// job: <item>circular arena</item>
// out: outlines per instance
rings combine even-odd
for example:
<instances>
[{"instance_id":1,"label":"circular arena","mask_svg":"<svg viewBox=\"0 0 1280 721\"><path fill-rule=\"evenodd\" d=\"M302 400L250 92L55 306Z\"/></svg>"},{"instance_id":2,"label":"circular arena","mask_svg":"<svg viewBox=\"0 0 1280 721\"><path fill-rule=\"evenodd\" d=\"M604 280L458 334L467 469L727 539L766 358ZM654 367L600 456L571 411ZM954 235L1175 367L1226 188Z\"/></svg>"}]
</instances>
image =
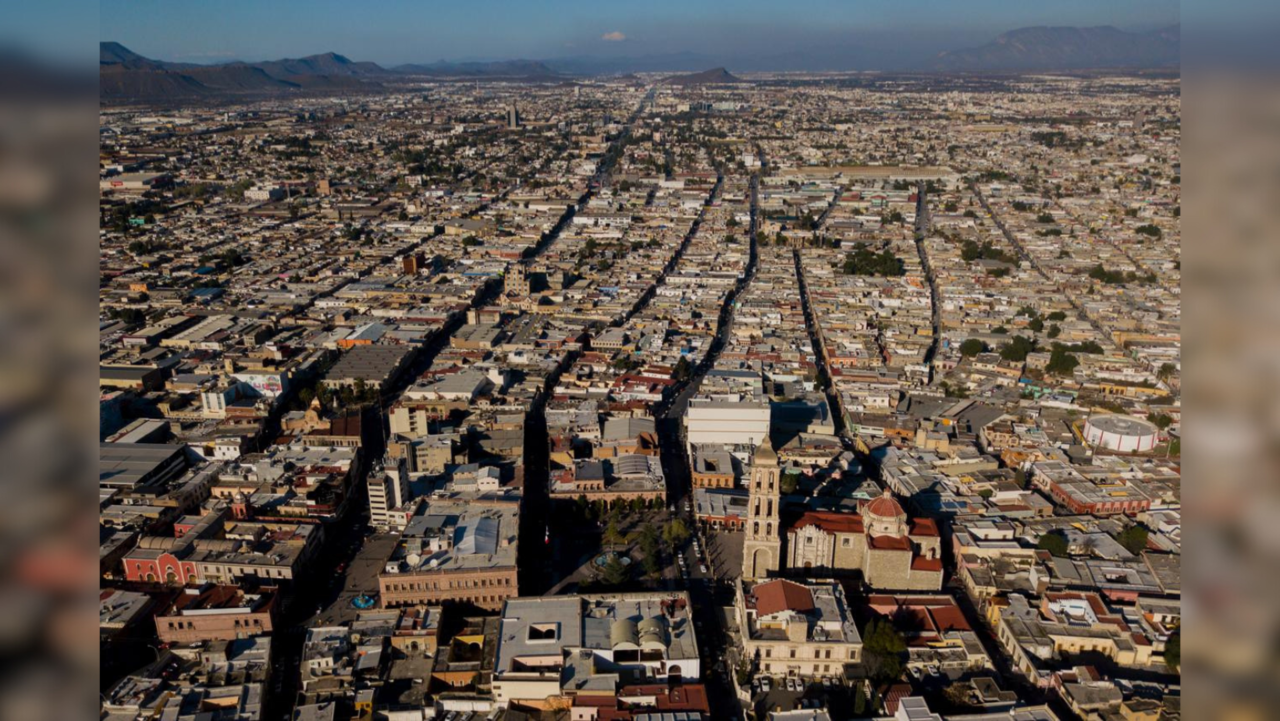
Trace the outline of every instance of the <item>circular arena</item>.
<instances>
[{"instance_id":1,"label":"circular arena","mask_svg":"<svg viewBox=\"0 0 1280 721\"><path fill-rule=\"evenodd\" d=\"M1094 416L1088 419L1084 427L1084 435L1086 442L1093 446L1125 453L1138 453L1152 451L1158 442L1159 430L1154 424L1144 419L1131 416L1106 414Z\"/></svg>"}]
</instances>

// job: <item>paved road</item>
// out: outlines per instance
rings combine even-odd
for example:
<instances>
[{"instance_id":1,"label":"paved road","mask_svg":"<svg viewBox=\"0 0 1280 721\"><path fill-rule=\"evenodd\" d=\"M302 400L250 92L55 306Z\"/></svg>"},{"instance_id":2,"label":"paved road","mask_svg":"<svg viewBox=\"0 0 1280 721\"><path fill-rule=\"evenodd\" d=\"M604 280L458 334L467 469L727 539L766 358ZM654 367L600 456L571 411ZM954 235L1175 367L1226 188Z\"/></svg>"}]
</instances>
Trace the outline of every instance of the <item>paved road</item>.
<instances>
[{"instance_id":1,"label":"paved road","mask_svg":"<svg viewBox=\"0 0 1280 721\"><path fill-rule=\"evenodd\" d=\"M840 397L833 383L820 326L816 320L808 294L807 281L804 271L800 250L794 250L795 269L807 328L811 344L814 349L819 382L827 399L832 415L836 436L847 437L844 413Z\"/></svg>"},{"instance_id":2,"label":"paved road","mask_svg":"<svg viewBox=\"0 0 1280 721\"><path fill-rule=\"evenodd\" d=\"M732 603L733 591L725 569L716 565L717 555L714 550L709 551L706 537L696 533L680 550L686 558L687 575L680 580L690 593L704 671L703 680L707 688L711 706L720 718L732 714L740 717L742 712L728 675L733 672L737 643L724 622L720 609ZM717 332L701 362L694 368L691 378L655 409L656 424L660 439L661 458L667 481L669 502L690 528L697 526L692 507L692 484L682 419L689 400L726 345L732 327L737 298L755 276L758 256L756 237L758 226L758 175L751 178L751 220L749 230L749 262L743 276L726 295L718 320ZM709 563L707 573L700 570L703 562ZM693 544L695 537L699 541L697 550Z\"/></svg>"},{"instance_id":3,"label":"paved road","mask_svg":"<svg viewBox=\"0 0 1280 721\"><path fill-rule=\"evenodd\" d=\"M927 185L922 181L917 187L918 195L914 237L917 250L930 289L931 309L932 343L926 352L925 361L929 374L928 383L933 384L936 380L934 362L941 340L941 297L937 287L936 276L932 268L925 241L931 232L931 221L927 199Z\"/></svg>"},{"instance_id":4,"label":"paved road","mask_svg":"<svg viewBox=\"0 0 1280 721\"><path fill-rule=\"evenodd\" d=\"M578 354L573 351L547 380L546 384L526 415L525 426L525 467L518 563L518 585L521 595L543 595L557 582L552 567L551 547L544 542L549 532L547 521L551 508L549 494L549 453L545 414L545 406L548 395L557 384L563 371L572 365ZM634 124L656 91L652 87L628 119L623 131L614 140L597 170L586 193L581 197L578 207L585 205L600 188L608 183L609 175ZM530 260L539 256L549 248L572 219L575 211L571 207L554 229L545 236L532 253Z\"/></svg>"}]
</instances>

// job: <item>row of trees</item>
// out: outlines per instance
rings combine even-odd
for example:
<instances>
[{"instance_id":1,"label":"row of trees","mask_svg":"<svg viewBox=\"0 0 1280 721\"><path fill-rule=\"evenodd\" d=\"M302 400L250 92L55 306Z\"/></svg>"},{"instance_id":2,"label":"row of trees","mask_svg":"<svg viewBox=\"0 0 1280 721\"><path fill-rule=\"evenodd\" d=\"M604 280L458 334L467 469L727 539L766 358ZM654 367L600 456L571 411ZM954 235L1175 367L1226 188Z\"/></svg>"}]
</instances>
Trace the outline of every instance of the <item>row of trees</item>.
<instances>
[{"instance_id":1,"label":"row of trees","mask_svg":"<svg viewBox=\"0 0 1280 721\"><path fill-rule=\"evenodd\" d=\"M962 242L961 256L964 261L969 262L980 260L994 260L1015 265L1019 262L1016 257L1003 249L997 248L989 241L983 242L980 246L976 241L969 239Z\"/></svg>"},{"instance_id":2,"label":"row of trees","mask_svg":"<svg viewBox=\"0 0 1280 721\"><path fill-rule=\"evenodd\" d=\"M843 268L843 272L848 275L876 276L893 277L905 275L905 266L902 260L888 250L877 253L865 247L861 247L847 256Z\"/></svg>"}]
</instances>

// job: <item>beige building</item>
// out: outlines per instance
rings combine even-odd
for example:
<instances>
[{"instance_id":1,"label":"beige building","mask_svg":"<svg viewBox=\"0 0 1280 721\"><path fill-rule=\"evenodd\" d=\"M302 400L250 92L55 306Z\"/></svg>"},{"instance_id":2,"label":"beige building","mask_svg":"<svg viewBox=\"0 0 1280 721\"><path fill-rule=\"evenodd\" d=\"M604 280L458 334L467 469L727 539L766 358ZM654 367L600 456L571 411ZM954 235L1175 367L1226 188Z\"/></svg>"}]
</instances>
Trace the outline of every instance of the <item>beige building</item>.
<instances>
[{"instance_id":1,"label":"beige building","mask_svg":"<svg viewBox=\"0 0 1280 721\"><path fill-rule=\"evenodd\" d=\"M831 574L860 573L865 583L872 588L899 590L940 590L943 578L940 535L934 521L926 519L908 521L905 511L886 488L883 495L861 505L861 514L829 512L806 512L787 532L787 569L795 571L806 569L808 573Z\"/></svg>"},{"instance_id":2,"label":"beige building","mask_svg":"<svg viewBox=\"0 0 1280 721\"><path fill-rule=\"evenodd\" d=\"M740 584L737 590L736 613L746 657L758 661L761 672L774 676L815 677L842 673L844 664L860 662L862 642L843 590L839 583L830 579L801 582L778 579L752 584Z\"/></svg>"},{"instance_id":3,"label":"beige building","mask_svg":"<svg viewBox=\"0 0 1280 721\"><path fill-rule=\"evenodd\" d=\"M484 609L499 610L507 598L518 595L516 559L519 505L512 502L481 503L473 499L430 499L410 521L378 580L382 604L385 608L467 602Z\"/></svg>"},{"instance_id":4,"label":"beige building","mask_svg":"<svg viewBox=\"0 0 1280 721\"><path fill-rule=\"evenodd\" d=\"M779 572L782 554L780 518L780 472L777 455L767 436L756 449L753 459L749 492L748 511L743 557L743 579L749 581L764 579Z\"/></svg>"}]
</instances>

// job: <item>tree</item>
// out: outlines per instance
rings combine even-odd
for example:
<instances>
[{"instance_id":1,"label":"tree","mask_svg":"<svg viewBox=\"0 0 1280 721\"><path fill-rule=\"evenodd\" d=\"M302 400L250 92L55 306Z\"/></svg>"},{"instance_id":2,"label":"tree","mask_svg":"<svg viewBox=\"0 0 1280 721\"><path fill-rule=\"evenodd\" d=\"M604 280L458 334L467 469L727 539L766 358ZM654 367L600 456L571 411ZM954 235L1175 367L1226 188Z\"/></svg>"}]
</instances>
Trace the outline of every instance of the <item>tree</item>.
<instances>
[{"instance_id":1,"label":"tree","mask_svg":"<svg viewBox=\"0 0 1280 721\"><path fill-rule=\"evenodd\" d=\"M664 539L672 546L677 546L684 542L691 534L681 519L675 518L664 527L663 534Z\"/></svg>"},{"instance_id":2,"label":"tree","mask_svg":"<svg viewBox=\"0 0 1280 721\"><path fill-rule=\"evenodd\" d=\"M784 495L795 493L798 487L799 479L799 474L795 473L787 473L781 477L780 484L780 492Z\"/></svg>"},{"instance_id":3,"label":"tree","mask_svg":"<svg viewBox=\"0 0 1280 721\"><path fill-rule=\"evenodd\" d=\"M620 529L616 518L611 518L608 523L602 537L603 542L607 545L615 546L624 544L626 540Z\"/></svg>"},{"instance_id":4,"label":"tree","mask_svg":"<svg viewBox=\"0 0 1280 721\"><path fill-rule=\"evenodd\" d=\"M1054 311L1046 315L1046 319L1050 321L1063 321L1067 318L1065 312L1058 310L1060 311Z\"/></svg>"},{"instance_id":5,"label":"tree","mask_svg":"<svg viewBox=\"0 0 1280 721\"><path fill-rule=\"evenodd\" d=\"M846 258L842 271L847 275L878 276L901 276L905 274L905 264L891 252L887 249L878 254L865 247L860 247Z\"/></svg>"},{"instance_id":6,"label":"tree","mask_svg":"<svg viewBox=\"0 0 1280 721\"><path fill-rule=\"evenodd\" d=\"M609 559L603 569L601 580L604 585L611 587L619 587L626 583L629 579L630 575L628 566L624 564L619 556L613 555Z\"/></svg>"},{"instance_id":7,"label":"tree","mask_svg":"<svg viewBox=\"0 0 1280 721\"><path fill-rule=\"evenodd\" d=\"M1062 376L1072 375L1075 369L1079 364L1079 359L1074 355L1066 351L1066 347L1060 344L1055 344L1052 350L1050 359L1046 367L1046 371L1052 374Z\"/></svg>"},{"instance_id":8,"label":"tree","mask_svg":"<svg viewBox=\"0 0 1280 721\"><path fill-rule=\"evenodd\" d=\"M1039 332L1043 331L1045 326L1044 321L1039 318L1033 318L1028 325L1031 330L1035 332Z\"/></svg>"},{"instance_id":9,"label":"tree","mask_svg":"<svg viewBox=\"0 0 1280 721\"><path fill-rule=\"evenodd\" d=\"M1061 333L1061 329L1059 325L1055 323L1050 326L1047 333L1048 338L1053 339L1057 338Z\"/></svg>"},{"instance_id":10,"label":"tree","mask_svg":"<svg viewBox=\"0 0 1280 721\"><path fill-rule=\"evenodd\" d=\"M1029 354L1035 350L1035 341L1023 336L1015 336L1010 342L1002 346L1000 350L1000 354L1003 359L1014 362L1023 362Z\"/></svg>"},{"instance_id":11,"label":"tree","mask_svg":"<svg viewBox=\"0 0 1280 721\"><path fill-rule=\"evenodd\" d=\"M1052 531L1042 535L1037 542L1037 548L1047 551L1055 557L1064 558L1068 556L1068 542L1066 536L1060 532L1056 531Z\"/></svg>"},{"instance_id":12,"label":"tree","mask_svg":"<svg viewBox=\"0 0 1280 721\"><path fill-rule=\"evenodd\" d=\"M903 656L906 651L906 643L904 638L894 627L889 619L876 617L867 624L863 634L863 665L870 678L879 681L895 681L903 674Z\"/></svg>"},{"instance_id":13,"label":"tree","mask_svg":"<svg viewBox=\"0 0 1280 721\"><path fill-rule=\"evenodd\" d=\"M1164 657L1166 666L1173 672L1180 672L1180 630L1172 633L1166 643Z\"/></svg>"},{"instance_id":14,"label":"tree","mask_svg":"<svg viewBox=\"0 0 1280 721\"><path fill-rule=\"evenodd\" d=\"M1146 528L1140 525L1133 525L1121 531L1116 537L1116 540L1127 550L1132 554L1137 555L1147 548L1149 533Z\"/></svg>"},{"instance_id":15,"label":"tree","mask_svg":"<svg viewBox=\"0 0 1280 721\"><path fill-rule=\"evenodd\" d=\"M1173 421L1172 417L1167 414L1161 413L1155 413L1153 412L1148 414L1147 419L1157 426L1161 430L1166 430L1172 425Z\"/></svg>"},{"instance_id":16,"label":"tree","mask_svg":"<svg viewBox=\"0 0 1280 721\"><path fill-rule=\"evenodd\" d=\"M959 349L961 354L966 357L972 357L989 350L989 348L985 342L976 338L968 338L961 344Z\"/></svg>"},{"instance_id":17,"label":"tree","mask_svg":"<svg viewBox=\"0 0 1280 721\"><path fill-rule=\"evenodd\" d=\"M692 376L692 366L687 357L681 356L676 365L673 372L673 377L678 381L686 381Z\"/></svg>"},{"instance_id":18,"label":"tree","mask_svg":"<svg viewBox=\"0 0 1280 721\"><path fill-rule=\"evenodd\" d=\"M1174 363L1170 362L1165 362L1159 368L1156 375L1157 379L1161 382L1168 382L1176 372L1177 369Z\"/></svg>"}]
</instances>

